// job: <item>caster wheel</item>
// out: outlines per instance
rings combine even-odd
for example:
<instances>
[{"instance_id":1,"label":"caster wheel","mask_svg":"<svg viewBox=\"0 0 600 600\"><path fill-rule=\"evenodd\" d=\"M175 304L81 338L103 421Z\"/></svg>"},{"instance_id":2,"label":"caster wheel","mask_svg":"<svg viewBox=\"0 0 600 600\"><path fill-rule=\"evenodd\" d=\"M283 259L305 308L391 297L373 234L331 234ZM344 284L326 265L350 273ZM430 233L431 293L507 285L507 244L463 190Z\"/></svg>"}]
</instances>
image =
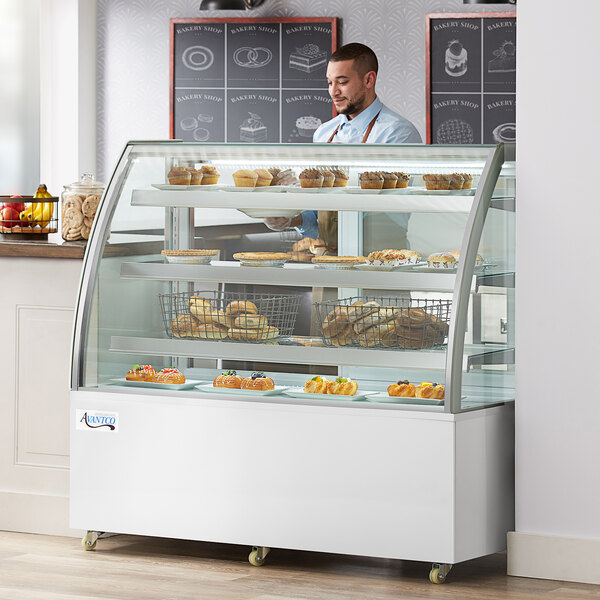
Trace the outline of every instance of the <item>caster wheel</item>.
<instances>
[{"instance_id":1,"label":"caster wheel","mask_svg":"<svg viewBox=\"0 0 600 600\"><path fill-rule=\"evenodd\" d=\"M440 572L439 568L435 567L437 568L432 568L429 574L429 579L431 583L436 584L441 584L446 580L444 579L440 579Z\"/></svg>"},{"instance_id":2,"label":"caster wheel","mask_svg":"<svg viewBox=\"0 0 600 600\"><path fill-rule=\"evenodd\" d=\"M96 545L99 535L99 533L94 531L88 531L86 535L82 538L81 542L83 547L86 551L90 551L95 549Z\"/></svg>"},{"instance_id":3,"label":"caster wheel","mask_svg":"<svg viewBox=\"0 0 600 600\"><path fill-rule=\"evenodd\" d=\"M258 554L258 550L252 550L249 555L248 559L250 564L253 566L258 567L262 566L264 563L264 558L259 557Z\"/></svg>"}]
</instances>

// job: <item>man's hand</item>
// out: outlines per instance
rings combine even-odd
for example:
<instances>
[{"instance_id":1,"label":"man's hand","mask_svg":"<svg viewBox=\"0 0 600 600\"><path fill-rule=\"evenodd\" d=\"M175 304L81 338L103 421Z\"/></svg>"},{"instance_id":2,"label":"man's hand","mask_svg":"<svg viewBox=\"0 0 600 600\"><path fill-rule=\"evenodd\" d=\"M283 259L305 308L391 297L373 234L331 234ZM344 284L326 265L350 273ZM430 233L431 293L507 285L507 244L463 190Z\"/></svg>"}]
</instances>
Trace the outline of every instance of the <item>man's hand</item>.
<instances>
[{"instance_id":1,"label":"man's hand","mask_svg":"<svg viewBox=\"0 0 600 600\"><path fill-rule=\"evenodd\" d=\"M264 219L265 225L270 229L276 231L283 231L291 226L292 219L285 217L273 217Z\"/></svg>"}]
</instances>

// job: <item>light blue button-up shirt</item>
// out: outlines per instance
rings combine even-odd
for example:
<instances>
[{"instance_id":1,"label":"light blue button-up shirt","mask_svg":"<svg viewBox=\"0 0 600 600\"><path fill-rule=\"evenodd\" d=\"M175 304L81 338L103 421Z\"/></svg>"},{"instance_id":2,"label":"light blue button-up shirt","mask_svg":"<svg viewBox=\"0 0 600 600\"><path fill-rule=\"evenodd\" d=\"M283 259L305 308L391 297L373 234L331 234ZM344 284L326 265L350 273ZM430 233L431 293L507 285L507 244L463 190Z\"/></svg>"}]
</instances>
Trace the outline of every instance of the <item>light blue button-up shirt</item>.
<instances>
[{"instance_id":1,"label":"light blue button-up shirt","mask_svg":"<svg viewBox=\"0 0 600 600\"><path fill-rule=\"evenodd\" d=\"M370 123L379 112L379 115L371 131L366 143L421 143L422 139L416 127L408 120L387 108L377 97L374 102L350 121L346 115L342 114L323 124L316 130L313 136L313 143L326 143L339 125L339 130L331 143L361 143ZM304 211L302 215L303 223L296 229L305 237L318 238L317 211ZM400 213L392 215L400 227L407 227L409 215Z\"/></svg>"}]
</instances>

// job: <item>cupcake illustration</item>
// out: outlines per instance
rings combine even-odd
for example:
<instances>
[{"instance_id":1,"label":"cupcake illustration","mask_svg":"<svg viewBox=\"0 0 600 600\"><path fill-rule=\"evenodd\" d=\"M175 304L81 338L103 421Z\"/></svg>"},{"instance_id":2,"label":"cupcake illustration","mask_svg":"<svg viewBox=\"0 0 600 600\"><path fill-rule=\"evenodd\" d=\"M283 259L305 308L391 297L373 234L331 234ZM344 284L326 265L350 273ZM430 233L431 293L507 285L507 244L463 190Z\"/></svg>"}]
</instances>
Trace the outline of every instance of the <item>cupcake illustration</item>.
<instances>
[{"instance_id":1,"label":"cupcake illustration","mask_svg":"<svg viewBox=\"0 0 600 600\"><path fill-rule=\"evenodd\" d=\"M447 74L453 77L458 77L464 75L467 71L467 51L463 46L461 42L457 40L451 40L448 44L448 46L445 52L445 70Z\"/></svg>"}]
</instances>

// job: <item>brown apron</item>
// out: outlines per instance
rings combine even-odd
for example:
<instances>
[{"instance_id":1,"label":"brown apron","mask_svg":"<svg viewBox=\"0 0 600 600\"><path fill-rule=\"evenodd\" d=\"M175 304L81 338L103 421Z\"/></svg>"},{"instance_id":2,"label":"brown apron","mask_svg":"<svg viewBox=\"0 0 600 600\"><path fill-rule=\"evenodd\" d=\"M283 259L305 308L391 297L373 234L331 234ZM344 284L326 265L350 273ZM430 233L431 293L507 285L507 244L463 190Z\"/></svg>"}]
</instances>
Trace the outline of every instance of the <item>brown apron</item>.
<instances>
[{"instance_id":1,"label":"brown apron","mask_svg":"<svg viewBox=\"0 0 600 600\"><path fill-rule=\"evenodd\" d=\"M338 236L338 215L337 211L318 211L318 224L319 236L326 248L326 254L337 254ZM378 113L369 124L361 143L366 143L374 125L380 113ZM329 139L327 143L332 143L340 127L339 124Z\"/></svg>"}]
</instances>

